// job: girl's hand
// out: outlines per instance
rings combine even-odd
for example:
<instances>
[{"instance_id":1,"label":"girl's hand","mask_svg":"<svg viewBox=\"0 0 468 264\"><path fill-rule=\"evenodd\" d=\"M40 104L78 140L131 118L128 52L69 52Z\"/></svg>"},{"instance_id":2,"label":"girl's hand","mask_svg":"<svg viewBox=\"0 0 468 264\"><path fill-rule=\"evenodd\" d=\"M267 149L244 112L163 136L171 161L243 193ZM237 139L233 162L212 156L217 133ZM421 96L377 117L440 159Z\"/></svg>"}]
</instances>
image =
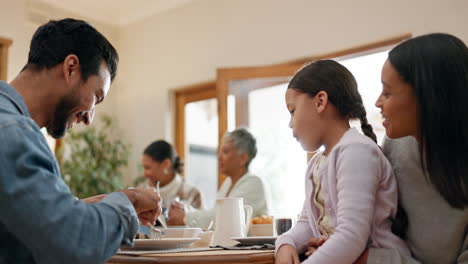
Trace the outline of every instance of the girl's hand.
<instances>
[{"instance_id":1,"label":"girl's hand","mask_svg":"<svg viewBox=\"0 0 468 264\"><path fill-rule=\"evenodd\" d=\"M276 256L275 264L300 264L299 258L297 254L296 250L293 246L286 244L285 244L280 247Z\"/></svg>"},{"instance_id":2,"label":"girl's hand","mask_svg":"<svg viewBox=\"0 0 468 264\"><path fill-rule=\"evenodd\" d=\"M322 236L318 238L313 238L309 239L308 243L308 247L306 252L305 255L308 256L312 255L328 238L329 237L323 236Z\"/></svg>"}]
</instances>

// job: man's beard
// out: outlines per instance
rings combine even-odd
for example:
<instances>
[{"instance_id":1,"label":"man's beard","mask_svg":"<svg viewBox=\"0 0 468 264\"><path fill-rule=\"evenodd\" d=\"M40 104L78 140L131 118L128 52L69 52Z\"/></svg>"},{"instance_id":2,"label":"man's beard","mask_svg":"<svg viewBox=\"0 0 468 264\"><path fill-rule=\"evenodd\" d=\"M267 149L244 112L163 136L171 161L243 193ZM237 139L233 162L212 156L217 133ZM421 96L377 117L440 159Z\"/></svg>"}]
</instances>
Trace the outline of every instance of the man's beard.
<instances>
[{"instance_id":1,"label":"man's beard","mask_svg":"<svg viewBox=\"0 0 468 264\"><path fill-rule=\"evenodd\" d=\"M67 124L69 120L72 115L72 109L77 105L76 98L73 94L64 97L60 100L55 109L52 120L49 126L46 128L49 135L56 139L62 138L65 134L67 130Z\"/></svg>"}]
</instances>

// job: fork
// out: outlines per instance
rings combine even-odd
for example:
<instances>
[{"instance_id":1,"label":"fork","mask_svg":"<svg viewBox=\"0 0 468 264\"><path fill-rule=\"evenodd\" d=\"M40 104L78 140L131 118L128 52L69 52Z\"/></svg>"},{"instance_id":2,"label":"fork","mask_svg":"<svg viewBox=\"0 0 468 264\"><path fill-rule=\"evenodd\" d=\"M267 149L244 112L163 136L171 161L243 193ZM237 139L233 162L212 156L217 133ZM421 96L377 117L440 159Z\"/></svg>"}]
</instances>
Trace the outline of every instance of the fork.
<instances>
[{"instance_id":1,"label":"fork","mask_svg":"<svg viewBox=\"0 0 468 264\"><path fill-rule=\"evenodd\" d=\"M167 228L167 225L165 220L161 219L163 217L162 213L158 218L160 222L164 228ZM158 193L159 195L160 193L160 181L157 181L156 184L156 190ZM162 197L160 203L162 204Z\"/></svg>"},{"instance_id":2,"label":"fork","mask_svg":"<svg viewBox=\"0 0 468 264\"><path fill-rule=\"evenodd\" d=\"M163 235L164 235L166 234L162 231L158 229L153 225L149 223L149 225L151 229L151 233L154 233L156 237L156 239L161 239Z\"/></svg>"},{"instance_id":3,"label":"fork","mask_svg":"<svg viewBox=\"0 0 468 264\"><path fill-rule=\"evenodd\" d=\"M157 239L161 239L162 237L165 233L162 231L158 229L153 225L150 222L149 225L151 228L152 233L155 233ZM157 181L156 185L156 189L159 195L160 189L160 181Z\"/></svg>"}]
</instances>

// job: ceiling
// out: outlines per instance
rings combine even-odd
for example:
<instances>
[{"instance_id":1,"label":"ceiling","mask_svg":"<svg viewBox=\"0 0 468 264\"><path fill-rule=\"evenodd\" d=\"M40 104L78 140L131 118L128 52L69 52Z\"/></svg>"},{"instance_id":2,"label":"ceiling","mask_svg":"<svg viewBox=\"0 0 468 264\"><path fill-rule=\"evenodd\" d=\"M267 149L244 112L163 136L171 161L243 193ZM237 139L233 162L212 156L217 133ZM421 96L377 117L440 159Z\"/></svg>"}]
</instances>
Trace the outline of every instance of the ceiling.
<instances>
[{"instance_id":1,"label":"ceiling","mask_svg":"<svg viewBox=\"0 0 468 264\"><path fill-rule=\"evenodd\" d=\"M32 0L35 2L40 2L78 15L96 20L107 24L120 26L128 24L152 15L185 5L195 0Z\"/></svg>"}]
</instances>

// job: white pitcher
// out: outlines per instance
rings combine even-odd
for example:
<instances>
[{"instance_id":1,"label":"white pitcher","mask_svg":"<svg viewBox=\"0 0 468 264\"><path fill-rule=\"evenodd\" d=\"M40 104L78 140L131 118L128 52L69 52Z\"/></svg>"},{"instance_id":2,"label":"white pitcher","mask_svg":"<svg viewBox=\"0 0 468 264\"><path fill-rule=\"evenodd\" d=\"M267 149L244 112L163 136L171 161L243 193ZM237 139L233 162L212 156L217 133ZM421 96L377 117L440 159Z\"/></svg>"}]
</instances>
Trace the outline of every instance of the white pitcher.
<instances>
[{"instance_id":1,"label":"white pitcher","mask_svg":"<svg viewBox=\"0 0 468 264\"><path fill-rule=\"evenodd\" d=\"M229 238L234 237L245 237L249 229L253 211L252 207L249 205L244 205L243 198L224 198L216 200L216 205L215 230L212 245L214 246L218 245L225 246L233 246L239 243ZM244 207L246 212L244 214Z\"/></svg>"}]
</instances>

